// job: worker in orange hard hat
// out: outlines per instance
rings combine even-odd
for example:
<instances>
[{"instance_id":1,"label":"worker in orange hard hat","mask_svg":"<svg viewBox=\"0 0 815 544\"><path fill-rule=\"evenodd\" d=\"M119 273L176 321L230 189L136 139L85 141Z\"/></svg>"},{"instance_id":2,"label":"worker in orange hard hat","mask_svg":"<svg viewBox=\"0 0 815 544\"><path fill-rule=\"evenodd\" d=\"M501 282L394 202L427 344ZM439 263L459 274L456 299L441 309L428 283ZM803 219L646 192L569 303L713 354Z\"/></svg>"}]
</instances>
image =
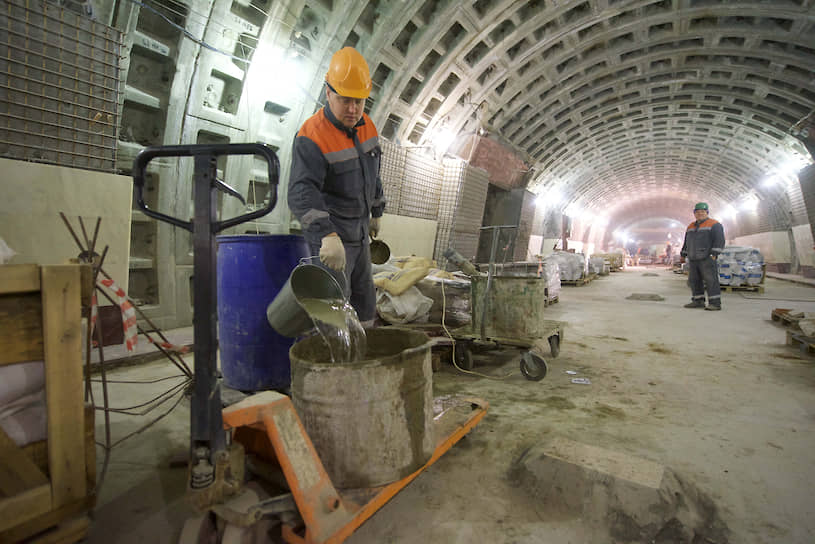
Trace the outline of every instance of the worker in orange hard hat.
<instances>
[{"instance_id":1,"label":"worker in orange hard hat","mask_svg":"<svg viewBox=\"0 0 815 544\"><path fill-rule=\"evenodd\" d=\"M325 85L326 105L304 123L295 137L288 195L289 207L300 222L313 255L319 255L321 262L338 278L363 325L371 326L375 317L375 290L372 277L369 238L378 236L385 203L379 171L381 151L376 128L364 110L365 99L369 96L372 86L368 65L360 53L352 47L346 47L333 54L326 76Z\"/></svg>"}]
</instances>

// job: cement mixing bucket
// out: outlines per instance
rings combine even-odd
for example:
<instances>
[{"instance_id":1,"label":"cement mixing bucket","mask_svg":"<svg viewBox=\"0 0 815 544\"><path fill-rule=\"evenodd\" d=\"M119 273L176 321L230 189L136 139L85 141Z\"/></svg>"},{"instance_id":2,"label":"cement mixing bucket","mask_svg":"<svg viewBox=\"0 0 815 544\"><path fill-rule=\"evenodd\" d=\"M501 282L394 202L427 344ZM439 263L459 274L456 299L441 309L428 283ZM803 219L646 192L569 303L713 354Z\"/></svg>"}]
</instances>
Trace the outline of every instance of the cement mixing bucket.
<instances>
[{"instance_id":1,"label":"cement mixing bucket","mask_svg":"<svg viewBox=\"0 0 815 544\"><path fill-rule=\"evenodd\" d=\"M290 350L292 369L292 402L333 484L342 489L380 486L402 479L422 467L431 457L436 446L434 432L431 354L429 338L423 332L393 327L367 329L367 354L361 362L332 364L327 345L320 336L313 336L295 343Z\"/></svg>"},{"instance_id":2,"label":"cement mixing bucket","mask_svg":"<svg viewBox=\"0 0 815 544\"><path fill-rule=\"evenodd\" d=\"M287 337L298 337L314 327L312 320L302 307L299 301L308 298L315 299L344 299L343 290L334 277L326 269L310 264L300 264L293 270L288 279L277 295L267 307L267 319L272 328L280 334Z\"/></svg>"}]
</instances>

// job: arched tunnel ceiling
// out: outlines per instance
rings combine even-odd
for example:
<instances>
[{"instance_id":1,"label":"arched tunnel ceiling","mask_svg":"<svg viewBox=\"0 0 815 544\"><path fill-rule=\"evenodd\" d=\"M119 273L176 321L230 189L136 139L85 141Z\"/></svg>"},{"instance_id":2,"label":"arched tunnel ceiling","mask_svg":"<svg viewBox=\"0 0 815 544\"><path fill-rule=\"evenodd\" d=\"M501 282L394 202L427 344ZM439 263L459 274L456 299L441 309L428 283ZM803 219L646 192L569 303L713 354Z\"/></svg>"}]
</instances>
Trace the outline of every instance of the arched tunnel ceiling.
<instances>
[{"instance_id":1,"label":"arched tunnel ceiling","mask_svg":"<svg viewBox=\"0 0 815 544\"><path fill-rule=\"evenodd\" d=\"M688 204L696 200L732 203L757 187L768 174L794 152L806 154L804 147L788 133L793 125L815 109L815 0L733 1L722 0L450 1L427 0L423 2L370 2L359 10L359 21L348 39L368 57L376 84L371 113L386 136L419 145L429 144L435 131L445 126L463 137L482 129L516 149L535 170L528 189L545 195L551 189L563 196L563 201L608 215L611 229L627 221L628 208L616 203L631 202L639 216L675 217L679 204L681 217L687 217Z\"/></svg>"}]
</instances>

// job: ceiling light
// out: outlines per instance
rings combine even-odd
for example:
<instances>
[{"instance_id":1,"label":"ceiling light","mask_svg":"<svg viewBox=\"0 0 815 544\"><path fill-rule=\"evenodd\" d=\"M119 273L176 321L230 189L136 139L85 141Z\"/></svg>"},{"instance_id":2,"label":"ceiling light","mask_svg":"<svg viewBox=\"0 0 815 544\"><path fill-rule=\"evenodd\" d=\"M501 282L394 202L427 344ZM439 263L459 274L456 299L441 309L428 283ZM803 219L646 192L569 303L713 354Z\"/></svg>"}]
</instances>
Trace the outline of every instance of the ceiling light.
<instances>
[{"instance_id":1,"label":"ceiling light","mask_svg":"<svg viewBox=\"0 0 815 544\"><path fill-rule=\"evenodd\" d=\"M431 135L430 139L434 147L439 154L445 153L455 138L455 133L444 126L439 128Z\"/></svg>"},{"instance_id":2,"label":"ceiling light","mask_svg":"<svg viewBox=\"0 0 815 544\"><path fill-rule=\"evenodd\" d=\"M754 211L757 209L759 201L758 197L754 194L751 193L744 197L738 208L744 211Z\"/></svg>"}]
</instances>

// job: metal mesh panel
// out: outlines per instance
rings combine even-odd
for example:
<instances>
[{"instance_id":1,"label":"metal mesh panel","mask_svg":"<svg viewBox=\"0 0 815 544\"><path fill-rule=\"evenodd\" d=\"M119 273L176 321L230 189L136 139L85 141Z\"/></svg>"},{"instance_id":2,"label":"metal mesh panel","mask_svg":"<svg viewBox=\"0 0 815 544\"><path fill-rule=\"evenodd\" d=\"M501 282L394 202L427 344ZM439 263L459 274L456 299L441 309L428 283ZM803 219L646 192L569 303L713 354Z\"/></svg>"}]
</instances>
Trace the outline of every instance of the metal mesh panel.
<instances>
[{"instance_id":1,"label":"metal mesh panel","mask_svg":"<svg viewBox=\"0 0 815 544\"><path fill-rule=\"evenodd\" d=\"M0 156L108 172L114 171L119 113L119 60L122 34L115 29L41 0L6 0L0 8L0 133Z\"/></svg>"},{"instance_id":2,"label":"metal mesh panel","mask_svg":"<svg viewBox=\"0 0 815 544\"><path fill-rule=\"evenodd\" d=\"M439 225L434 253L434 258L439 262L443 261L442 253L449 247L453 247L466 258L474 259L478 248L479 228L482 223L488 188L488 174L482 169L468 165L462 161L446 163L439 210Z\"/></svg>"},{"instance_id":3,"label":"metal mesh panel","mask_svg":"<svg viewBox=\"0 0 815 544\"><path fill-rule=\"evenodd\" d=\"M402 187L402 180L404 175L405 161L405 151L399 146L387 140L380 138L380 145L382 149L382 157L380 167L380 175L382 182L384 195L386 199L386 211L389 213L396 213L400 206Z\"/></svg>"},{"instance_id":4,"label":"metal mesh panel","mask_svg":"<svg viewBox=\"0 0 815 544\"><path fill-rule=\"evenodd\" d=\"M383 156L380 171L383 184L383 191L387 200L386 212L411 217L436 220L438 216L439 200L441 189L442 165L417 150L401 147L382 139Z\"/></svg>"}]
</instances>

